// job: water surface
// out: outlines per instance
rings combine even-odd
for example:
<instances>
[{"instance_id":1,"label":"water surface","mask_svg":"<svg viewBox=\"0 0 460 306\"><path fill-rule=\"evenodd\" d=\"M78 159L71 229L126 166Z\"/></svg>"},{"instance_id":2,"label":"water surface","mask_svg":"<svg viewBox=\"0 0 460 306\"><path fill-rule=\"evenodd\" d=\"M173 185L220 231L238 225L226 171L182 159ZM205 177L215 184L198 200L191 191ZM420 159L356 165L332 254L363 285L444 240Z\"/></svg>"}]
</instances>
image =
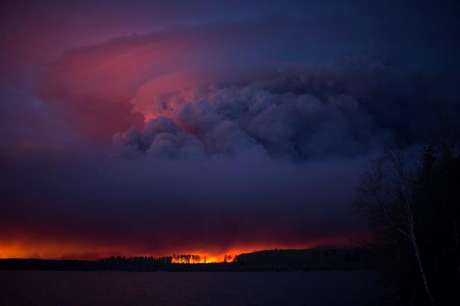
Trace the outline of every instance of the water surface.
<instances>
[{"instance_id":1,"label":"water surface","mask_svg":"<svg viewBox=\"0 0 460 306\"><path fill-rule=\"evenodd\" d=\"M0 306L101 306L105 305L116 306L203 306L215 305L224 306L280 306L353 305L375 305L376 293L376 275L371 272L173 272L69 272L44 271L0 271Z\"/></svg>"}]
</instances>

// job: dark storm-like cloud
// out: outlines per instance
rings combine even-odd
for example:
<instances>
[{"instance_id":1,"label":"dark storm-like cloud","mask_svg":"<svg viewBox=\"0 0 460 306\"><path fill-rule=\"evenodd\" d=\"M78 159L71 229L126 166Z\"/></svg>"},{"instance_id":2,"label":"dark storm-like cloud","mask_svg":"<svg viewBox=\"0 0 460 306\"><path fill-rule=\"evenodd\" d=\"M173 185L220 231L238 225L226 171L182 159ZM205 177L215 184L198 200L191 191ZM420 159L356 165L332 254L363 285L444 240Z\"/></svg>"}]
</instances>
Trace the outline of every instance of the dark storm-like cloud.
<instances>
[{"instance_id":1,"label":"dark storm-like cloud","mask_svg":"<svg viewBox=\"0 0 460 306\"><path fill-rule=\"evenodd\" d=\"M3 20L6 40L0 62L10 77L33 79L34 86L19 84L19 91L29 91L25 95L35 95L72 128L84 136L108 143L114 133L124 131L131 126L141 127L145 109L150 107L153 94L166 94L179 88L187 88L210 83L252 81L253 77L288 69L307 69L310 73L324 70L332 75L327 82L351 82L353 70L366 71L392 65L398 70L413 74L398 77L413 79L414 74L426 71L441 74L458 66L456 51L457 18L453 18L456 7L452 1L444 1L442 6L429 1L407 2L404 6L393 3L377 3L371 7L359 1L348 6L333 0L328 6L319 1L305 2L295 1L286 6L276 3L262 5L257 1L249 6L240 3L215 5L208 1L200 1L191 8L181 3L172 2L160 7L165 11L161 15L156 2L143 2L134 7L121 1L109 11L104 11L106 1L82 2L72 7L50 0L47 5L5 3L7 15ZM185 16L189 8L215 17L189 20ZM144 33L131 36L127 20L143 21L130 31ZM368 89L369 79L358 79L353 86ZM102 32L93 37L87 26ZM73 18L60 21L70 10ZM369 78L378 80L386 78L375 74ZM225 13L230 5L234 10L232 14ZM94 8L89 15L83 12L90 7ZM98 18L100 12L105 18Z\"/></svg>"},{"instance_id":2,"label":"dark storm-like cloud","mask_svg":"<svg viewBox=\"0 0 460 306\"><path fill-rule=\"evenodd\" d=\"M75 160L71 162L57 158L52 162L45 158L37 158L33 161L11 163L5 168L10 177L10 183L3 186L3 200L13 204L4 206L2 230L7 230L20 223L23 232L36 239L49 238L59 241L68 238L104 244L121 245L155 253L192 249L224 250L235 246L264 244L307 245L312 242L330 239L353 239L353 232L359 229L348 216L348 208L343 202L350 198L349 189L357 178L354 171L365 163L361 159L329 161L324 163L298 165L274 161L260 156L256 151L229 158L222 157L204 161L125 160L113 159L102 162L98 160ZM21 192L21 186L27 186L27 193ZM346 183L336 184L337 180L341 181L346 178Z\"/></svg>"},{"instance_id":3,"label":"dark storm-like cloud","mask_svg":"<svg viewBox=\"0 0 460 306\"><path fill-rule=\"evenodd\" d=\"M458 101L460 95L453 80L416 77L400 79L384 68L376 71L360 72L356 75L340 75L299 73L281 74L269 79L253 80L244 85L213 86L183 91L179 90L165 95L150 95L150 106L142 105L145 112L155 114L154 118L147 122L144 130L132 129L114 136L115 150L122 156L128 157L153 156L170 159L206 158L215 155L233 155L247 151L256 151L269 157L293 160L309 160L348 157L366 155L381 148L385 143L396 136L408 145L430 141L449 130L456 134L459 128L456 118L460 111Z\"/></svg>"},{"instance_id":4,"label":"dark storm-like cloud","mask_svg":"<svg viewBox=\"0 0 460 306\"><path fill-rule=\"evenodd\" d=\"M230 87L210 90L194 96L191 101L182 101L182 106L174 106L178 109L171 119L161 116L150 121L142 132L135 129L115 136L115 144L122 150L121 154L135 154L135 151L148 155L165 153L162 157L178 158L196 157L200 155L230 155L248 151L257 151L268 156L273 157L304 160L314 158L342 157L356 155L371 151L383 136L373 131L375 127L369 114L352 96L342 95L333 95L324 100L307 93L299 94L289 93L273 93L266 89L247 86L245 87ZM162 99L162 106L168 110L168 99ZM173 104L179 99L169 97Z\"/></svg>"}]
</instances>

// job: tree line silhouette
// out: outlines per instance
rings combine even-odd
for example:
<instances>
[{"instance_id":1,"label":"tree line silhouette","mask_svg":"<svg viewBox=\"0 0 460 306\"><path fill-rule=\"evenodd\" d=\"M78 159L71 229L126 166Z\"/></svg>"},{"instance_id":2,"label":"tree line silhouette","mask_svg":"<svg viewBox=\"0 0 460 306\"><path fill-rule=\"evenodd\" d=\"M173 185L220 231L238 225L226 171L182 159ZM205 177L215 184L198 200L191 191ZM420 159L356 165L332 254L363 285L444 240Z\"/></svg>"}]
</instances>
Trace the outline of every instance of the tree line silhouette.
<instances>
[{"instance_id":1,"label":"tree line silhouette","mask_svg":"<svg viewBox=\"0 0 460 306\"><path fill-rule=\"evenodd\" d=\"M130 271L298 271L321 270L345 270L368 269L370 265L369 253L366 249L350 248L341 249L323 248L317 249L295 250L270 250L238 255L234 258L227 256L223 263L205 263L202 257L195 255L177 255L161 257L112 257L100 260L54 260L32 259L0 259L0 270L73 270L84 271L107 270Z\"/></svg>"},{"instance_id":2,"label":"tree line silhouette","mask_svg":"<svg viewBox=\"0 0 460 306\"><path fill-rule=\"evenodd\" d=\"M377 268L381 273L390 293L388 302L392 304L411 305L460 305L459 291L460 285L460 158L458 146L443 143L435 145L428 145L423 150L409 151L394 146L386 149L384 155L376 161L373 167L365 177L359 189L359 195L356 205L368 218L372 236L370 245L375 255Z\"/></svg>"}]
</instances>

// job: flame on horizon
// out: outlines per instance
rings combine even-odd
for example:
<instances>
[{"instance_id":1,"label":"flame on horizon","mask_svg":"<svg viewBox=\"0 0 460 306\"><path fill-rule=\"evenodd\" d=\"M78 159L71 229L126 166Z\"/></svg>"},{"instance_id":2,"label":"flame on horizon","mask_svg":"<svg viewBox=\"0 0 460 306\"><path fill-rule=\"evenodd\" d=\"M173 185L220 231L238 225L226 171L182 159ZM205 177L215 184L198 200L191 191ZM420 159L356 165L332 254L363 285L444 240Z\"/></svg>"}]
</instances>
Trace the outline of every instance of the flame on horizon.
<instances>
[{"instance_id":1,"label":"flame on horizon","mask_svg":"<svg viewBox=\"0 0 460 306\"><path fill-rule=\"evenodd\" d=\"M233 262L238 254L227 254L219 256L205 255L173 255L171 261L171 263L176 264L198 264L221 263L228 263Z\"/></svg>"}]
</instances>

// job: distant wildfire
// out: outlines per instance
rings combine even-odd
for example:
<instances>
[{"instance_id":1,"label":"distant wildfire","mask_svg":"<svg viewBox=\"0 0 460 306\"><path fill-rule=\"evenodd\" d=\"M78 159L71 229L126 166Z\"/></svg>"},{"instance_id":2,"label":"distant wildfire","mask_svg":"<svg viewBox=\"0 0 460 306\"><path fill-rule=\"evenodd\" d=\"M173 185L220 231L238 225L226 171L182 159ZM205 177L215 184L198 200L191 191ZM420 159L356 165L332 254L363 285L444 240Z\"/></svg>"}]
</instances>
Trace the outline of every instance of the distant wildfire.
<instances>
[{"instance_id":1,"label":"distant wildfire","mask_svg":"<svg viewBox=\"0 0 460 306\"><path fill-rule=\"evenodd\" d=\"M202 254L203 255L173 255L171 261L171 263L176 264L197 264L218 263L224 263L233 262L238 254L227 254L218 256Z\"/></svg>"},{"instance_id":2,"label":"distant wildfire","mask_svg":"<svg viewBox=\"0 0 460 306\"><path fill-rule=\"evenodd\" d=\"M305 249L329 245L347 245L346 241L335 239L337 240L319 241L307 245L305 244L256 244L252 246L243 245L239 247L230 248L221 250L206 249L188 250L148 250L136 249L136 247L111 245L106 246L98 245L81 244L69 242L49 242L23 241L16 240L11 242L5 241L1 242L0 247L0 259L11 258L30 258L53 259L100 259L119 256L126 257L144 257L171 258L171 263L180 264L197 264L216 263L233 262L239 254L249 253L263 250L278 249Z\"/></svg>"}]
</instances>

